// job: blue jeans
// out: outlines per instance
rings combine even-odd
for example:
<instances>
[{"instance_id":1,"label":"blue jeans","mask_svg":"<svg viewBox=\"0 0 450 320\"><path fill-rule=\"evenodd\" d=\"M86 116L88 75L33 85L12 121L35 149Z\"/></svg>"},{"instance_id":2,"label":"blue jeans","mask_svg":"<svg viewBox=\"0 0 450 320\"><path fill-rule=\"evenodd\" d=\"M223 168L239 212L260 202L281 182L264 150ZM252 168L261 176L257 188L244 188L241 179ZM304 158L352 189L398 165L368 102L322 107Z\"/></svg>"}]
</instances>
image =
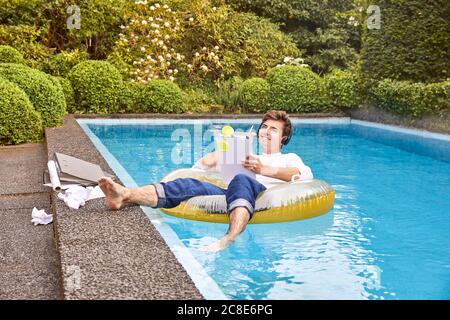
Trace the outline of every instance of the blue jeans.
<instances>
[{"instance_id":1,"label":"blue jeans","mask_svg":"<svg viewBox=\"0 0 450 320\"><path fill-rule=\"evenodd\" d=\"M227 189L223 189L210 183L190 178L179 178L172 181L153 184L155 187L158 197L158 201L155 208L172 208L178 206L180 202L196 196L211 195L226 195L227 211L229 213L237 207L245 207L248 211L251 219L254 213L255 203L258 194L266 189L266 187L254 179L242 174L238 174L230 182Z\"/></svg>"}]
</instances>

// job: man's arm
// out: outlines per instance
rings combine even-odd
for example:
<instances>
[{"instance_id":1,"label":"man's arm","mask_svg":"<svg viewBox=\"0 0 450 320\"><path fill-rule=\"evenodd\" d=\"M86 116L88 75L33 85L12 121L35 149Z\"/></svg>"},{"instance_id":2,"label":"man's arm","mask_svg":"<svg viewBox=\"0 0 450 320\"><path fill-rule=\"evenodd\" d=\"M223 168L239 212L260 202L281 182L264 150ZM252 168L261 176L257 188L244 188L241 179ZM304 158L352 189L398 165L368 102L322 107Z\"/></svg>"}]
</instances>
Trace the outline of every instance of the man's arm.
<instances>
[{"instance_id":1,"label":"man's arm","mask_svg":"<svg viewBox=\"0 0 450 320\"><path fill-rule=\"evenodd\" d=\"M242 163L244 167L258 174L278 179L285 181L290 182L294 175L299 175L301 180L313 179L312 173L309 167L301 165L294 167L276 167L265 165L263 165L259 158L254 156L250 156ZM299 169L302 168L302 170Z\"/></svg>"},{"instance_id":2,"label":"man's arm","mask_svg":"<svg viewBox=\"0 0 450 320\"><path fill-rule=\"evenodd\" d=\"M209 153L200 159L199 160L194 166L195 167L200 168L205 170L209 170L213 168L217 165L218 160L218 156L216 151L214 152Z\"/></svg>"},{"instance_id":3,"label":"man's arm","mask_svg":"<svg viewBox=\"0 0 450 320\"><path fill-rule=\"evenodd\" d=\"M292 178L292 176L301 174L299 169L296 167L289 167L285 168L268 166L267 165L262 167L262 169L260 174L273 178L279 179L285 181L290 182Z\"/></svg>"}]
</instances>

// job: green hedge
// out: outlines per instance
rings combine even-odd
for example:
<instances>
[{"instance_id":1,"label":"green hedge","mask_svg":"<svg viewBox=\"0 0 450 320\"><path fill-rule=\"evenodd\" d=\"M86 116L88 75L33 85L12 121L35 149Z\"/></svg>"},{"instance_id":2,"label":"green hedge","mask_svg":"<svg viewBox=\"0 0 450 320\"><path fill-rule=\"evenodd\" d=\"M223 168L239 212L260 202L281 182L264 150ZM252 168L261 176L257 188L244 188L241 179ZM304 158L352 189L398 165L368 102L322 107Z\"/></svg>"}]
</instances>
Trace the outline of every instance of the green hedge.
<instances>
[{"instance_id":1,"label":"green hedge","mask_svg":"<svg viewBox=\"0 0 450 320\"><path fill-rule=\"evenodd\" d=\"M331 104L339 108L346 108L357 107L362 101L361 96L361 92L359 88L357 76L349 71L344 71L336 69L324 77L325 85L325 90L329 100Z\"/></svg>"},{"instance_id":2,"label":"green hedge","mask_svg":"<svg viewBox=\"0 0 450 320\"><path fill-rule=\"evenodd\" d=\"M210 106L214 105L215 101L213 97L206 92L200 88L188 88L182 91L184 109L191 112L196 113L206 113L210 110Z\"/></svg>"},{"instance_id":3,"label":"green hedge","mask_svg":"<svg viewBox=\"0 0 450 320\"><path fill-rule=\"evenodd\" d=\"M319 112L326 111L327 107L327 103L324 91L324 86L323 79L307 68L296 66L283 66L270 69L267 76L267 80L270 86L269 93L269 104L270 108L284 110L288 112Z\"/></svg>"},{"instance_id":4,"label":"green hedge","mask_svg":"<svg viewBox=\"0 0 450 320\"><path fill-rule=\"evenodd\" d=\"M449 6L447 0L424 1L420 0L401 1L395 0L380 0L373 3L380 7L381 21L380 29L364 29L362 52L362 75L377 80L389 79L427 82L437 82L442 81L450 77L450 33L448 27Z\"/></svg>"},{"instance_id":5,"label":"green hedge","mask_svg":"<svg viewBox=\"0 0 450 320\"><path fill-rule=\"evenodd\" d=\"M224 107L225 112L229 112L234 113L239 109L239 101L240 89L244 80L238 76L234 76L227 79L219 82L219 86L217 90L214 94L214 99L216 103Z\"/></svg>"},{"instance_id":6,"label":"green hedge","mask_svg":"<svg viewBox=\"0 0 450 320\"><path fill-rule=\"evenodd\" d=\"M397 114L415 117L421 117L428 113L439 113L450 109L450 81L446 81L438 83L425 84L423 83L412 83L405 81L397 81L389 79L381 81L369 91L370 99L371 103L386 110Z\"/></svg>"},{"instance_id":7,"label":"green hedge","mask_svg":"<svg viewBox=\"0 0 450 320\"><path fill-rule=\"evenodd\" d=\"M63 93L60 87L52 81L49 75L42 72L23 65L15 64L0 64L0 76L16 84L25 91L33 105L34 109L40 113L45 127L52 127L60 125L63 123L65 112L66 114L66 105Z\"/></svg>"},{"instance_id":8,"label":"green hedge","mask_svg":"<svg viewBox=\"0 0 450 320\"><path fill-rule=\"evenodd\" d=\"M76 111L82 113L113 113L118 111L120 107L120 95L123 88L123 83L122 76L116 68L106 61L99 61L89 60L77 64L69 73L67 77L71 82L74 93Z\"/></svg>"},{"instance_id":9,"label":"green hedge","mask_svg":"<svg viewBox=\"0 0 450 320\"><path fill-rule=\"evenodd\" d=\"M77 49L72 51L63 51L57 54L52 56L45 67L45 71L55 76L60 76L65 77L75 65L84 61L88 60L88 53Z\"/></svg>"},{"instance_id":10,"label":"green hedge","mask_svg":"<svg viewBox=\"0 0 450 320\"><path fill-rule=\"evenodd\" d=\"M244 81L241 87L240 96L240 102L245 112L257 113L264 112L268 110L268 98L270 86L266 80L258 77L254 77Z\"/></svg>"},{"instance_id":11,"label":"green hedge","mask_svg":"<svg viewBox=\"0 0 450 320\"><path fill-rule=\"evenodd\" d=\"M56 79L59 83L63 92L66 103L66 108L68 113L73 113L76 111L75 107L74 92L71 83L68 79L62 77L56 76L58 77L53 77L53 79Z\"/></svg>"},{"instance_id":12,"label":"green hedge","mask_svg":"<svg viewBox=\"0 0 450 320\"><path fill-rule=\"evenodd\" d=\"M140 107L137 107L137 111L147 113L147 112L166 113L178 113L184 111L182 91L177 84L167 80L152 80L138 91L140 103Z\"/></svg>"},{"instance_id":13,"label":"green hedge","mask_svg":"<svg viewBox=\"0 0 450 320\"><path fill-rule=\"evenodd\" d=\"M25 64L25 60L20 52L14 48L10 46L4 45L0 45L0 63L10 63Z\"/></svg>"},{"instance_id":14,"label":"green hedge","mask_svg":"<svg viewBox=\"0 0 450 320\"><path fill-rule=\"evenodd\" d=\"M0 144L16 144L26 142L30 142L39 141L42 137L43 130L42 127L42 120L40 114L35 110L26 93L15 84L0 77Z\"/></svg>"}]
</instances>

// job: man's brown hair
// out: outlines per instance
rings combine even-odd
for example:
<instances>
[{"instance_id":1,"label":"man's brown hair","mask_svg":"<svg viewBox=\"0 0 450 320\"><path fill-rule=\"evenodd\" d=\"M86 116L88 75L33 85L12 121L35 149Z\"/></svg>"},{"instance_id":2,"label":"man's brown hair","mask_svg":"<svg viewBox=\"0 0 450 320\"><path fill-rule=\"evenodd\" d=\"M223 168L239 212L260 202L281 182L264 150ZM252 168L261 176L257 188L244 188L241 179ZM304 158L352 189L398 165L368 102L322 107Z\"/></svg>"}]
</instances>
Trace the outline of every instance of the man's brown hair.
<instances>
[{"instance_id":1,"label":"man's brown hair","mask_svg":"<svg viewBox=\"0 0 450 320\"><path fill-rule=\"evenodd\" d=\"M285 111L279 110L271 110L264 114L264 115L262 119L261 125L266 121L270 119L271 120L282 121L284 122L283 131L283 137L282 144L285 145L289 142L292 131L292 124L287 113Z\"/></svg>"}]
</instances>

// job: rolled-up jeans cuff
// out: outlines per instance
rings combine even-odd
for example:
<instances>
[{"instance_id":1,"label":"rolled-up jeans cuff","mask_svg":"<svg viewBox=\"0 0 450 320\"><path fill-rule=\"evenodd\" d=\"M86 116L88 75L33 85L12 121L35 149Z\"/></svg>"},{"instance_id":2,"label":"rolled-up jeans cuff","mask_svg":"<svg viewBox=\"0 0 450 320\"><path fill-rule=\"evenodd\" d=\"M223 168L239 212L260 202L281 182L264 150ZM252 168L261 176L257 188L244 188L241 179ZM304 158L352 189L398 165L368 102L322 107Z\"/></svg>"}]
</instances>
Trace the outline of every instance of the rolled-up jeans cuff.
<instances>
[{"instance_id":1,"label":"rolled-up jeans cuff","mask_svg":"<svg viewBox=\"0 0 450 320\"><path fill-rule=\"evenodd\" d=\"M155 188L158 198L157 205L154 207L151 208L160 208L165 206L166 202L166 198L164 188L162 184L163 183L154 183L153 185Z\"/></svg>"},{"instance_id":2,"label":"rolled-up jeans cuff","mask_svg":"<svg viewBox=\"0 0 450 320\"><path fill-rule=\"evenodd\" d=\"M238 207L245 207L248 211L250 215L250 220L252 217L254 212L254 208L253 207L249 201L243 198L238 198L231 202L228 206L228 213L231 213L231 211Z\"/></svg>"}]
</instances>

